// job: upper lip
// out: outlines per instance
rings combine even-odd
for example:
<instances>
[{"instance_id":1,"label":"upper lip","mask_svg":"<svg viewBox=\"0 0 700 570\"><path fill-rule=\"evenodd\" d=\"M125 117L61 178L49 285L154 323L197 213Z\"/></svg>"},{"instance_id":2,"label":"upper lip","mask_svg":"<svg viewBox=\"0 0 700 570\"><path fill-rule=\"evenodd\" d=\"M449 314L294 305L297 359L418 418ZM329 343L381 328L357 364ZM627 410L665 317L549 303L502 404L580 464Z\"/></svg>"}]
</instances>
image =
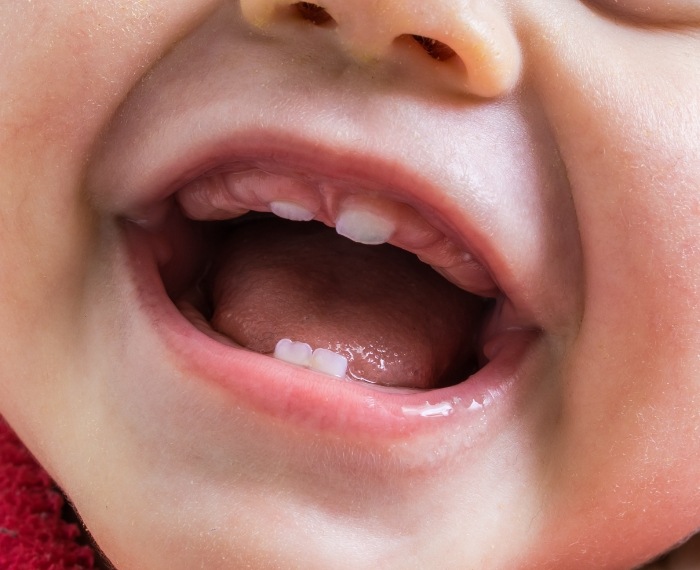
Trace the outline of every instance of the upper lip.
<instances>
[{"instance_id":1,"label":"upper lip","mask_svg":"<svg viewBox=\"0 0 700 570\"><path fill-rule=\"evenodd\" d=\"M158 208L189 182L215 172L254 167L273 172L298 173L306 177L335 180L377 193L412 206L432 224L474 257L489 273L517 316L512 321L525 328L538 328L535 318L536 310L516 273L511 268L507 254L490 236L487 228L479 225L475 219L480 215L447 199L443 190L422 174L379 153L371 155L327 142L280 131L253 129L235 132L219 132L192 141L186 146L142 164L142 169L126 168L108 182L100 182L101 199L115 215L129 219L141 219L157 215ZM134 164L129 159L122 164Z\"/></svg>"}]
</instances>

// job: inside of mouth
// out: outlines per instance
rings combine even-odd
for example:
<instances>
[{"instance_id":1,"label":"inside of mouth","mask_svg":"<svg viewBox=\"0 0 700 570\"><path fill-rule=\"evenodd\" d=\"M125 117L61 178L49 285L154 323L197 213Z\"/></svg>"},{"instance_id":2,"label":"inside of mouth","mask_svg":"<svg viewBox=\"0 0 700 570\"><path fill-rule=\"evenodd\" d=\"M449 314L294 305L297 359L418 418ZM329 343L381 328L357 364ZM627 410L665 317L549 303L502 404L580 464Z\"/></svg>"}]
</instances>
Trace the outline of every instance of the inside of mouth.
<instances>
[{"instance_id":1,"label":"inside of mouth","mask_svg":"<svg viewBox=\"0 0 700 570\"><path fill-rule=\"evenodd\" d=\"M365 245L343 237L333 228L316 221L289 221L267 213L249 213L230 220L196 221L187 218L176 203L170 207L169 253L160 268L166 289L181 313L204 333L228 345L293 362L347 380L400 389L429 390L457 384L469 378L485 360L479 348L479 338L493 299L479 296L455 286L412 253L389 244ZM316 366L307 359L330 355L331 363ZM337 374L334 354L343 358L346 364ZM303 362L297 361L300 346L308 352Z\"/></svg>"}]
</instances>

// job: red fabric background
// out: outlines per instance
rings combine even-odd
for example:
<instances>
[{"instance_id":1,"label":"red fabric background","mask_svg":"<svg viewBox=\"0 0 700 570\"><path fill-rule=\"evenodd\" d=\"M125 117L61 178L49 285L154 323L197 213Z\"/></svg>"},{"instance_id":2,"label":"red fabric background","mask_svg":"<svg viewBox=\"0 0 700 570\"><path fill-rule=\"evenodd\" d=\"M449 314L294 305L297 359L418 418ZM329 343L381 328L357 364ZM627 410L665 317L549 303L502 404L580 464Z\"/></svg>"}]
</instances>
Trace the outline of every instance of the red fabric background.
<instances>
[{"instance_id":1,"label":"red fabric background","mask_svg":"<svg viewBox=\"0 0 700 570\"><path fill-rule=\"evenodd\" d=\"M77 525L63 520L61 514L65 502L48 475L38 464L0 416L0 570L85 570L95 568L95 554L91 548L80 543L81 531Z\"/></svg>"}]
</instances>

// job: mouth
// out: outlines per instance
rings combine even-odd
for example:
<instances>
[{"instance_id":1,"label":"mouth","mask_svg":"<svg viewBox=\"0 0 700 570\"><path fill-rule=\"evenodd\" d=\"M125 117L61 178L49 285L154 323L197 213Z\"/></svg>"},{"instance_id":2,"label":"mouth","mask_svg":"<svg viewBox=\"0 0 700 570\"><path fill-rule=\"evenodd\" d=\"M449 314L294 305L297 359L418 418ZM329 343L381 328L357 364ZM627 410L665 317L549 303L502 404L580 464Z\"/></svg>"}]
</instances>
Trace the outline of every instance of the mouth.
<instances>
[{"instance_id":1,"label":"mouth","mask_svg":"<svg viewBox=\"0 0 700 570\"><path fill-rule=\"evenodd\" d=\"M513 300L507 275L499 276L497 256L488 257L490 244L452 218L449 206L428 183L394 165L376 163L370 157L344 156L295 141L270 142L269 136L194 153L165 169L169 174L137 195L119 216L140 301L182 369L219 387L237 404L311 430L401 437L449 422L480 424L517 387L524 363L542 334L540 328Z\"/></svg>"}]
</instances>

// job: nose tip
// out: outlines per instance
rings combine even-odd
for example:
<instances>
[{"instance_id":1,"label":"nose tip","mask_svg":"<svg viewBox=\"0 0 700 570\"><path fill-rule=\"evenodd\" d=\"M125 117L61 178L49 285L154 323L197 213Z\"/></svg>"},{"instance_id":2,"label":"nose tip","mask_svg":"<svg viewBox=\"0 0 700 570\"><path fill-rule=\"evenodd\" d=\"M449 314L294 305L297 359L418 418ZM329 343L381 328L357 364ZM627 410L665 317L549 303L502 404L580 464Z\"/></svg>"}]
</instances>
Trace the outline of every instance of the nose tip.
<instances>
[{"instance_id":1,"label":"nose tip","mask_svg":"<svg viewBox=\"0 0 700 570\"><path fill-rule=\"evenodd\" d=\"M285 0L240 0L243 16L251 23L261 28L269 27L293 11L299 16L298 21L307 20L316 25L330 27L353 58L363 65L395 56L402 50L407 51L417 64L420 58L432 58L438 64L449 66L450 72L464 91L472 95L491 98L506 94L518 83L521 71L521 56L520 47L506 12L493 0L323 0L318 4Z\"/></svg>"}]
</instances>

